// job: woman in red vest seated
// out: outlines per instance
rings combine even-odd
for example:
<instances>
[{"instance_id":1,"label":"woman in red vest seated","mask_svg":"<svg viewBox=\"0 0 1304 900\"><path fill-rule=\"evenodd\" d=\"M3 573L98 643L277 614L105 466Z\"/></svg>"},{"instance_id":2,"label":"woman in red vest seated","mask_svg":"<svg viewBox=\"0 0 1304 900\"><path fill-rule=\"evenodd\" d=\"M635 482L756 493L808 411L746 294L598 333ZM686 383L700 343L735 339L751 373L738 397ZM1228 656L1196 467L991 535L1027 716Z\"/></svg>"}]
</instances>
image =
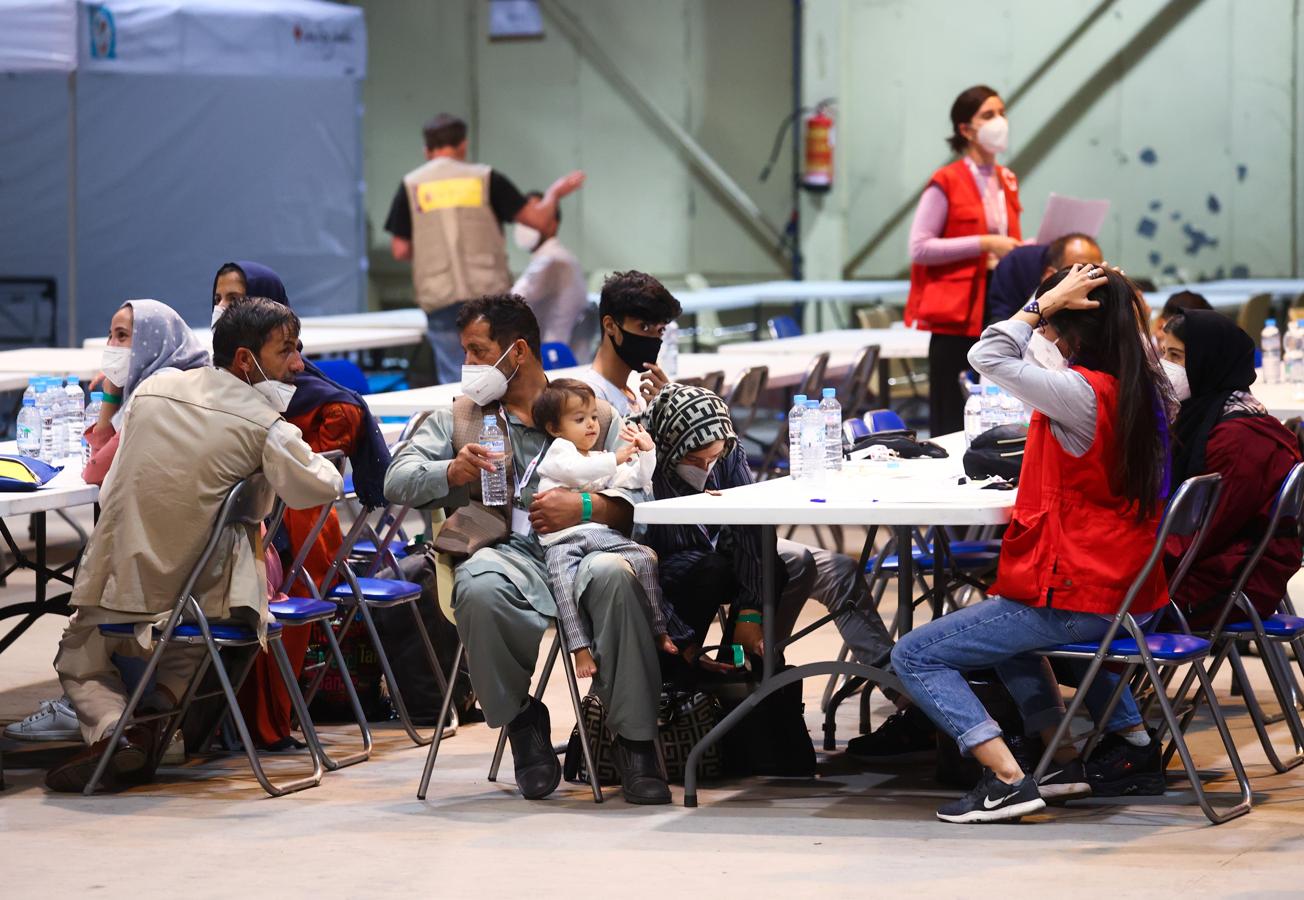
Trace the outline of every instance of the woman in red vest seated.
<instances>
[{"instance_id":1,"label":"woman in red vest seated","mask_svg":"<svg viewBox=\"0 0 1304 900\"><path fill-rule=\"evenodd\" d=\"M1087 794L1161 793L1164 785L1157 744L1145 730L1131 694L1127 690L1105 726L1109 734L1086 770L1072 745L1055 754L1057 763L1038 785L1020 767L1002 737L1001 729L974 695L963 672L993 666L1018 705L1027 733L1049 741L1065 709L1048 661L1029 652L1052 645L1100 639L1153 547L1165 492L1169 410L1175 406L1170 387L1150 349L1146 323L1149 314L1133 285L1121 273L1094 266L1075 266L1049 277L1026 307L1009 320L989 327L968 357L976 370L1035 409L1028 435L1017 502L1003 544L996 581L988 599L935 620L903 636L892 653L893 666L917 706L986 768L975 790L940 809L937 817L950 823L1010 820L1045 807L1044 797L1065 798ZM1053 371L1024 361L1023 354L1037 326L1048 319L1043 331L1070 363ZM1158 566L1133 602L1130 612L1141 619L1168 603L1165 575ZM1088 708L1099 718L1118 677L1101 671L1087 697Z\"/></svg>"},{"instance_id":2,"label":"woman in red vest seated","mask_svg":"<svg viewBox=\"0 0 1304 900\"><path fill-rule=\"evenodd\" d=\"M1020 202L1015 174L996 163L996 157L1007 149L1008 127L1003 101L993 89L979 84L966 90L955 99L950 112L953 131L947 142L960 158L934 172L920 199L910 233L911 287L905 314L906 324L932 332L929 349L930 431L934 436L962 429L964 399L958 379L966 367L966 355L981 333L988 273L1002 257L1020 244Z\"/></svg>"},{"instance_id":3,"label":"woman in red vest seated","mask_svg":"<svg viewBox=\"0 0 1304 900\"><path fill-rule=\"evenodd\" d=\"M1182 405L1174 426L1173 479L1178 480L1215 471L1222 476L1223 490L1199 554L1173 598L1194 629L1211 628L1246 560L1263 535L1281 484L1302 457L1296 437L1249 392L1255 379L1254 342L1235 322L1216 312L1189 308L1170 317L1159 336L1164 365ZM1287 581L1301 568L1300 539L1283 534L1271 540L1243 590L1261 617L1275 613L1286 592ZM1172 571L1190 541L1174 537L1166 547L1165 564ZM1232 622L1245 618L1238 609L1232 611Z\"/></svg>"}]
</instances>

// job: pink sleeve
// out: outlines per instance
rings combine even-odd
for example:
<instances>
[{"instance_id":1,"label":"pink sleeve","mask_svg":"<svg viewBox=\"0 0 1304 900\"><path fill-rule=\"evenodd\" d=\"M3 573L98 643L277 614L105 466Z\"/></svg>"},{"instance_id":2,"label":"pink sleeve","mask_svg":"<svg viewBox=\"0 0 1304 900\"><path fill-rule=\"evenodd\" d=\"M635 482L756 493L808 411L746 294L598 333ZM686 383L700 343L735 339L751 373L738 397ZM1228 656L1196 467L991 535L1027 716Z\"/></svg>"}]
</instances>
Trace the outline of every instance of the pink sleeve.
<instances>
[{"instance_id":1,"label":"pink sleeve","mask_svg":"<svg viewBox=\"0 0 1304 900\"><path fill-rule=\"evenodd\" d=\"M912 223L909 238L909 249L912 262L923 265L938 265L982 255L980 235L952 238L939 238L944 228L948 211L948 202L945 192L937 184L930 184L922 194Z\"/></svg>"},{"instance_id":2,"label":"pink sleeve","mask_svg":"<svg viewBox=\"0 0 1304 900\"><path fill-rule=\"evenodd\" d=\"M101 485L109 470L120 441L120 433L114 432L111 437L94 451L87 463L82 474L83 481L88 484Z\"/></svg>"}]
</instances>

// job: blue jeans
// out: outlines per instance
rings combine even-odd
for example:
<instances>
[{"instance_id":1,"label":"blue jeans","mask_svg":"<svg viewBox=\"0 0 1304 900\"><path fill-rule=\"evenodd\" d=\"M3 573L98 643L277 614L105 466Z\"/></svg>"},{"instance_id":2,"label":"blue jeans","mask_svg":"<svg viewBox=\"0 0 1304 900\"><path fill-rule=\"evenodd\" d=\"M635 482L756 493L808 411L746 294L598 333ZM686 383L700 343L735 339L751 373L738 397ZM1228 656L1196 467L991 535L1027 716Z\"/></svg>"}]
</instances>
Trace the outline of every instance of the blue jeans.
<instances>
[{"instance_id":1,"label":"blue jeans","mask_svg":"<svg viewBox=\"0 0 1304 900\"><path fill-rule=\"evenodd\" d=\"M461 368L466 356L460 343L460 333L456 325L457 316L461 306L459 302L427 313L428 322L427 339L433 351L437 383L444 384L460 382L461 377Z\"/></svg>"},{"instance_id":2,"label":"blue jeans","mask_svg":"<svg viewBox=\"0 0 1304 900\"><path fill-rule=\"evenodd\" d=\"M1111 621L1104 616L1046 608L1035 608L1000 597L992 597L919 627L900 639L892 652L892 664L912 700L969 755L974 747L1003 733L970 688L963 671L993 667L1017 704L1029 736L1057 725L1064 714L1064 703L1048 659L1028 652L1059 644L1102 639ZM1119 678L1118 674L1101 668L1084 700L1097 723ZM1142 722L1130 691L1125 689L1106 726L1108 731L1121 731Z\"/></svg>"}]
</instances>

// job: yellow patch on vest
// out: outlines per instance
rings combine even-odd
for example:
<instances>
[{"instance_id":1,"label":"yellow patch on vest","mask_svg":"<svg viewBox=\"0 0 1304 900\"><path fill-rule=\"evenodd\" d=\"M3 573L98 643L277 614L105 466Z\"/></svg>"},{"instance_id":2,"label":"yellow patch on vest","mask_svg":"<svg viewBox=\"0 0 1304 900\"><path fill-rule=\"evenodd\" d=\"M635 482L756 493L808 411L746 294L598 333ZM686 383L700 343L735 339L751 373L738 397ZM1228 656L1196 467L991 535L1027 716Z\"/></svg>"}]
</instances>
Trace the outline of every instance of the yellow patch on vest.
<instances>
[{"instance_id":1,"label":"yellow patch on vest","mask_svg":"<svg viewBox=\"0 0 1304 900\"><path fill-rule=\"evenodd\" d=\"M479 207L484 205L483 190L483 181L479 178L453 178L417 184L416 198L419 211L424 213L440 209L466 207Z\"/></svg>"}]
</instances>

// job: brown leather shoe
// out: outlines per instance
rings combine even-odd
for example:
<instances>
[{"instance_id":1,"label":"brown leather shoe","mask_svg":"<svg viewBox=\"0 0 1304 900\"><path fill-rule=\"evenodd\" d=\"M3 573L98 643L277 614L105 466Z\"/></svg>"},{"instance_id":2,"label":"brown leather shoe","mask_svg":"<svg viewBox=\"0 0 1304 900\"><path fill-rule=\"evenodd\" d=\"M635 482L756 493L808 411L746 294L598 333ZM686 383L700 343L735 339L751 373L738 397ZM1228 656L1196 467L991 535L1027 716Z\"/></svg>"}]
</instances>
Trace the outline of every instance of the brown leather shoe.
<instances>
[{"instance_id":1,"label":"brown leather shoe","mask_svg":"<svg viewBox=\"0 0 1304 900\"><path fill-rule=\"evenodd\" d=\"M155 729L145 725L136 725L125 730L97 789L111 792L152 780L157 764ZM105 737L47 773L45 786L56 792L81 793L92 778L96 767L108 744L110 737Z\"/></svg>"}]
</instances>

